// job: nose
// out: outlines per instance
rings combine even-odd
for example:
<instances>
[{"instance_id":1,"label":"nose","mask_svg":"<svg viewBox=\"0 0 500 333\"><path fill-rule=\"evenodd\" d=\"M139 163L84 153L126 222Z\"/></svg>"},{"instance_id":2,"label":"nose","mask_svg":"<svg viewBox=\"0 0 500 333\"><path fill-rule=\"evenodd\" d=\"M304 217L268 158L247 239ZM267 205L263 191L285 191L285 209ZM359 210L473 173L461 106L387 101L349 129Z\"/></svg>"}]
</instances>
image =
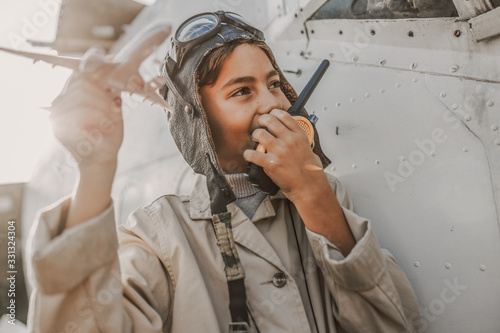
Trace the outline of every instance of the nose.
<instances>
[{"instance_id":1,"label":"nose","mask_svg":"<svg viewBox=\"0 0 500 333\"><path fill-rule=\"evenodd\" d=\"M265 90L260 94L258 102L258 106L257 113L261 114L265 114L270 112L271 110L276 109L281 109L283 108L283 104L279 97L277 96L267 89L263 89Z\"/></svg>"}]
</instances>

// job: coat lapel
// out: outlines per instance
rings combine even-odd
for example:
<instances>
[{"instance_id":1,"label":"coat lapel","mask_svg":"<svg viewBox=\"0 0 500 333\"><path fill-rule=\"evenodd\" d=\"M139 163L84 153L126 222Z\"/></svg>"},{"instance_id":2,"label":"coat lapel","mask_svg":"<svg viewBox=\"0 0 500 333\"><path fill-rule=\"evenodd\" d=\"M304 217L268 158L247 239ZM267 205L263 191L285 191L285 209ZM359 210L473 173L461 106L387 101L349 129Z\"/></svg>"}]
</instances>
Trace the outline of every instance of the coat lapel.
<instances>
[{"instance_id":1,"label":"coat lapel","mask_svg":"<svg viewBox=\"0 0 500 333\"><path fill-rule=\"evenodd\" d=\"M244 247L258 256L272 264L284 272L285 268L275 251L266 239L254 224L236 204L232 203L227 206L232 215L232 227L234 240L239 245ZM196 179L193 191L189 194L190 208L190 218L193 220L198 220L210 223L211 217L210 202L204 176L200 176ZM259 207L254 216L253 221L257 221L261 219L268 218L274 219L276 214L270 198L266 197ZM271 198L280 198L279 195Z\"/></svg>"},{"instance_id":2,"label":"coat lapel","mask_svg":"<svg viewBox=\"0 0 500 333\"><path fill-rule=\"evenodd\" d=\"M254 224L254 222L250 221L243 211L233 204L230 204L229 208L233 215L233 235L235 242L239 245L244 247L258 256L272 264L282 271L284 271L285 267L279 258L276 252ZM268 218L274 218L274 209L273 212L273 216ZM265 203L262 203L260 209ZM264 201L269 200L267 197Z\"/></svg>"}]
</instances>

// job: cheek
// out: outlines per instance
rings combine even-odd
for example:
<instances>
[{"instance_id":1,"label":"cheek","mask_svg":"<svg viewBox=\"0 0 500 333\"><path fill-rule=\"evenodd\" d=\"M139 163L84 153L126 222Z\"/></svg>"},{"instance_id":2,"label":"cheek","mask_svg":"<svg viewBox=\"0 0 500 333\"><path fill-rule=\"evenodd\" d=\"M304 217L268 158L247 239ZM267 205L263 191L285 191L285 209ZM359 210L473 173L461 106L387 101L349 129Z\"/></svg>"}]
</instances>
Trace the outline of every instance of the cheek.
<instances>
[{"instance_id":1,"label":"cheek","mask_svg":"<svg viewBox=\"0 0 500 333\"><path fill-rule=\"evenodd\" d=\"M239 122L237 118L231 118L233 119L228 119L225 123L225 127L226 135L224 135L230 139L241 139L246 137L249 135L250 125L250 119L248 120L244 120L240 119Z\"/></svg>"},{"instance_id":2,"label":"cheek","mask_svg":"<svg viewBox=\"0 0 500 333\"><path fill-rule=\"evenodd\" d=\"M219 145L222 144L230 146L241 145L242 141L248 138L252 120L250 113L240 107L232 105L225 105L217 110L226 112L219 112L208 115L210 129L214 138Z\"/></svg>"}]
</instances>

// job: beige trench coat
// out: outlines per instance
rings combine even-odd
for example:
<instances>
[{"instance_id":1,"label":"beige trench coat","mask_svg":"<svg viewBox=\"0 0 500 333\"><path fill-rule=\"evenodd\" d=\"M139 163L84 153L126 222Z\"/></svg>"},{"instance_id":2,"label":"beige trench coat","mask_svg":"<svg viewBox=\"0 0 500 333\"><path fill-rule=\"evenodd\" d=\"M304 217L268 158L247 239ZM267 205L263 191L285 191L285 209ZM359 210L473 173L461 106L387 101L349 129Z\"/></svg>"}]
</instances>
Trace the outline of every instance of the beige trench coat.
<instances>
[{"instance_id":1,"label":"beige trench coat","mask_svg":"<svg viewBox=\"0 0 500 333\"><path fill-rule=\"evenodd\" d=\"M164 196L132 213L127 223L116 228L112 206L93 219L61 233L61 217L69 199L63 200L41 213L31 232L31 275L35 289L32 293L28 323L32 332L54 333L69 332L227 332L230 317L228 306L228 292L221 257L212 228L208 194L204 180L201 176L189 196ZM311 332L305 308L300 297L297 280L284 266L277 254L254 224L265 219L271 223L295 223L299 242L307 265L305 272L313 311L320 332L417 332L420 316L417 300L410 284L390 253L380 249L369 221L352 213L352 204L343 187L333 176L328 176L356 240L357 244L347 258L343 258L337 248L322 236L305 229L295 209L291 222L288 213L288 201L281 193L265 199L251 220L233 203L228 208L232 215L234 238L246 275L245 281L253 331L256 324L260 332ZM282 287L272 283L274 275L281 272L285 274L286 282Z\"/></svg>"}]
</instances>

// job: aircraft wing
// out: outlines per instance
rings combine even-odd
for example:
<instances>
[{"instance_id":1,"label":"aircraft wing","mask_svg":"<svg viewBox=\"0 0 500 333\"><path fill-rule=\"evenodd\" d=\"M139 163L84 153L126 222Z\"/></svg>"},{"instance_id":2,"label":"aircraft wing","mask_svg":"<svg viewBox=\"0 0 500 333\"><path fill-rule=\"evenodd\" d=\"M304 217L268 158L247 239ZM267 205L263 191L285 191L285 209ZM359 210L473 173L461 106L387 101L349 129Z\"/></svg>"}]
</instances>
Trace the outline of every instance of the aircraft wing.
<instances>
[{"instance_id":1,"label":"aircraft wing","mask_svg":"<svg viewBox=\"0 0 500 333\"><path fill-rule=\"evenodd\" d=\"M150 82L145 83L138 71L140 65L149 55L155 51L157 46L164 42L170 34L171 30L171 25L167 22L160 21L152 24L139 33L136 37L126 44L124 48L114 56L112 62L104 56L91 49L81 58L68 57L15 50L0 47L0 51L2 51L32 59L36 62L43 61L53 65L65 67L75 71L93 75L104 87L122 91L126 91L132 94L136 93L144 97L144 101L149 100L152 104L157 104L173 112L172 107L159 95L155 91L164 84L161 77L155 77Z\"/></svg>"},{"instance_id":2,"label":"aircraft wing","mask_svg":"<svg viewBox=\"0 0 500 333\"><path fill-rule=\"evenodd\" d=\"M71 57L67 57L54 55L35 53L33 52L21 51L0 47L0 51L2 51L13 54L25 57L32 59L34 63L38 61L43 61L50 64L54 66L60 66L68 68L74 70L78 70L80 62L80 58Z\"/></svg>"}]
</instances>

